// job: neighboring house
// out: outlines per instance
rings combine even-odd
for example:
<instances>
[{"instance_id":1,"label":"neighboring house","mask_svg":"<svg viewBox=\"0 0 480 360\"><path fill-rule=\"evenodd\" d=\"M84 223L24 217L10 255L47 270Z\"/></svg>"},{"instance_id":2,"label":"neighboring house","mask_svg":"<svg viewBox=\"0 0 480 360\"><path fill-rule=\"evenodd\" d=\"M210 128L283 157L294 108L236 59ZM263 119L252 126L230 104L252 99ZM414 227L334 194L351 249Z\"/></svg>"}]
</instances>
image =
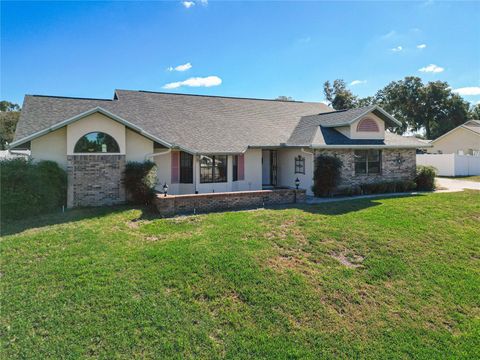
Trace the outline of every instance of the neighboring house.
<instances>
[{"instance_id":1,"label":"neighboring house","mask_svg":"<svg viewBox=\"0 0 480 360\"><path fill-rule=\"evenodd\" d=\"M480 156L480 120L471 120L453 129L445 134L430 142L434 146L428 150L428 153L437 154L447 154L470 155L475 155Z\"/></svg>"},{"instance_id":2,"label":"neighboring house","mask_svg":"<svg viewBox=\"0 0 480 360\"><path fill-rule=\"evenodd\" d=\"M184 194L257 190L267 187L294 187L296 178L300 179L300 187L312 194L314 159L317 154L337 155L343 161L342 186L386 180L413 179L416 165L415 154L417 148L431 146L415 139L394 134L384 129L400 125L397 120L376 105L345 111L335 111L321 103L191 95L138 91L116 90L113 99L108 100L29 95L25 97L20 120L17 127L13 148L30 148L33 160L54 160L68 171L68 206L113 204L126 200L121 178L126 162L151 159L156 162L158 169L159 190L167 183L169 194Z\"/></svg>"},{"instance_id":3,"label":"neighboring house","mask_svg":"<svg viewBox=\"0 0 480 360\"><path fill-rule=\"evenodd\" d=\"M1 150L0 153L0 161L3 160L9 160L19 158L28 159L30 156L30 151L28 150Z\"/></svg>"}]
</instances>

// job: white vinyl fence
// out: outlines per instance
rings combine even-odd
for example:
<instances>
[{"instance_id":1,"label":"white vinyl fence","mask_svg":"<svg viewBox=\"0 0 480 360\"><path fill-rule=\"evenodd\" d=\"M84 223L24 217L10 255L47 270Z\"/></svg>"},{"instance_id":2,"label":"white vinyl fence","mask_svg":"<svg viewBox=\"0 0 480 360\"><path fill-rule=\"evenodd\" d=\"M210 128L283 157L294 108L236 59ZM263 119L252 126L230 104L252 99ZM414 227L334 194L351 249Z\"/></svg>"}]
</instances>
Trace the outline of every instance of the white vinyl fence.
<instances>
[{"instance_id":1,"label":"white vinyl fence","mask_svg":"<svg viewBox=\"0 0 480 360\"><path fill-rule=\"evenodd\" d=\"M436 168L438 172L438 175L445 176L463 176L480 175L480 156L449 154L417 154L416 158L417 162L417 165L423 165L432 166Z\"/></svg>"}]
</instances>

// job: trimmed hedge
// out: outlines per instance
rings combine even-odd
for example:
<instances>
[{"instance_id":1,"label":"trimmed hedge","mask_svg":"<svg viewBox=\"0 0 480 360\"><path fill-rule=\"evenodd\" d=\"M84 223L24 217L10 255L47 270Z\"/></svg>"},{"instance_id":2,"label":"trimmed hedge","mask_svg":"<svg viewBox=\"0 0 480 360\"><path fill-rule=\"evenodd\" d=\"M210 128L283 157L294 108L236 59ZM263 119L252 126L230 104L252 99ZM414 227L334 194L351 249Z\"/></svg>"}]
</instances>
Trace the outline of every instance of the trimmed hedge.
<instances>
[{"instance_id":1,"label":"trimmed hedge","mask_svg":"<svg viewBox=\"0 0 480 360\"><path fill-rule=\"evenodd\" d=\"M408 180L403 181L386 181L382 182L361 184L354 190L354 194L362 194L367 195L371 194L394 193L408 192L416 189L416 182Z\"/></svg>"},{"instance_id":2,"label":"trimmed hedge","mask_svg":"<svg viewBox=\"0 0 480 360\"><path fill-rule=\"evenodd\" d=\"M12 159L0 161L0 183L1 187L0 206L2 222L5 219L16 219L61 209L66 204L67 184L67 177L66 173L56 162L50 161L42 161L35 163L21 159Z\"/></svg>"},{"instance_id":3,"label":"trimmed hedge","mask_svg":"<svg viewBox=\"0 0 480 360\"><path fill-rule=\"evenodd\" d=\"M155 163L151 161L147 161L143 162L127 162L125 170L124 184L129 198L133 203L147 205L152 203L155 193L155 187L157 180L156 174L157 172L157 168Z\"/></svg>"},{"instance_id":4,"label":"trimmed hedge","mask_svg":"<svg viewBox=\"0 0 480 360\"><path fill-rule=\"evenodd\" d=\"M324 155L320 155L315 159L314 182L312 189L313 193L317 196L331 196L334 192L338 185L340 181L341 173L341 169L343 165L342 161L338 157Z\"/></svg>"},{"instance_id":5,"label":"trimmed hedge","mask_svg":"<svg viewBox=\"0 0 480 360\"><path fill-rule=\"evenodd\" d=\"M437 172L435 168L431 166L427 166L419 165L416 170L416 176L415 181L417 185L417 189L421 191L431 191L435 190L435 179Z\"/></svg>"}]
</instances>

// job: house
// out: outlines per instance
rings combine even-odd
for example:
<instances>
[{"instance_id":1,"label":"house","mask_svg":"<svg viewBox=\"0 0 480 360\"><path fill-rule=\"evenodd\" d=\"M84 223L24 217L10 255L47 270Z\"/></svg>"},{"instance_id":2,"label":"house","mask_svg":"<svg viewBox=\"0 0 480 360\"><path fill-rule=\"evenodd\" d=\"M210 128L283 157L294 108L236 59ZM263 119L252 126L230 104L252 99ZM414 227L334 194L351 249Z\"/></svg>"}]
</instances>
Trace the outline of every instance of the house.
<instances>
[{"instance_id":1,"label":"house","mask_svg":"<svg viewBox=\"0 0 480 360\"><path fill-rule=\"evenodd\" d=\"M437 154L447 154L470 155L475 155L480 156L480 120L471 120L455 128L434 140L430 142L433 146L432 148L428 149L428 153Z\"/></svg>"},{"instance_id":2,"label":"house","mask_svg":"<svg viewBox=\"0 0 480 360\"><path fill-rule=\"evenodd\" d=\"M310 195L313 182L314 158L319 154L337 155L343 162L342 187L377 181L411 179L415 176L415 149L430 146L413 138L403 137L386 130L398 126L399 122L378 106L371 106L345 111L334 111L323 103L177 94L143 91L116 90L113 99L96 99L33 95L26 95L12 148L29 148L33 160L54 160L68 171L68 206L98 205L119 203L125 200L125 191L122 185L122 173L127 161L153 160L158 166L158 191L167 184L169 194L187 194L257 190L274 187L294 187L297 177L300 185Z\"/></svg>"}]
</instances>

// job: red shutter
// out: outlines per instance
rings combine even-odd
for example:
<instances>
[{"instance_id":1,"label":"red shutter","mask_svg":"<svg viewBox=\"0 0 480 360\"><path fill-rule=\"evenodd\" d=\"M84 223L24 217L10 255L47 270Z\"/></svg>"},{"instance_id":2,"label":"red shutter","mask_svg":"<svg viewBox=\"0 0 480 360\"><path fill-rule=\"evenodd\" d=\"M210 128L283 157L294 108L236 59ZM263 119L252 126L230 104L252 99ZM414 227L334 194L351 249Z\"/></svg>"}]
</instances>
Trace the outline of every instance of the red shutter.
<instances>
[{"instance_id":1,"label":"red shutter","mask_svg":"<svg viewBox=\"0 0 480 360\"><path fill-rule=\"evenodd\" d=\"M180 153L177 151L173 152L171 152L171 183L178 183L179 181L179 172L180 168L179 165L179 161Z\"/></svg>"},{"instance_id":2,"label":"red shutter","mask_svg":"<svg viewBox=\"0 0 480 360\"><path fill-rule=\"evenodd\" d=\"M238 171L238 180L244 180L245 176L244 171L245 173L244 158L244 154L240 154L242 155L238 155L238 165L237 163Z\"/></svg>"}]
</instances>

